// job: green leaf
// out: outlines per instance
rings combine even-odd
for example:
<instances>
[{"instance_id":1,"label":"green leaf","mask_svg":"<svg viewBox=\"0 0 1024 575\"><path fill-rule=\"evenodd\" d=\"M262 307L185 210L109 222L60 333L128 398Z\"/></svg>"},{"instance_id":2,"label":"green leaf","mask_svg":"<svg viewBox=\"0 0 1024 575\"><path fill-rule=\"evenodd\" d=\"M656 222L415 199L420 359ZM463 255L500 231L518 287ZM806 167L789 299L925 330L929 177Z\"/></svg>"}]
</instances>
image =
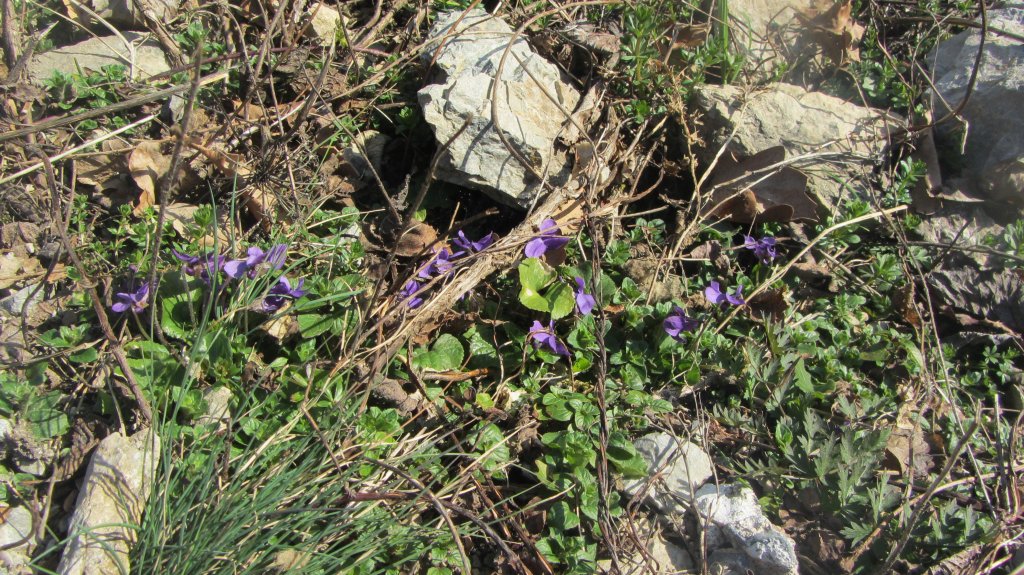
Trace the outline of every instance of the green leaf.
<instances>
[{"instance_id":1,"label":"green leaf","mask_svg":"<svg viewBox=\"0 0 1024 575\"><path fill-rule=\"evenodd\" d=\"M814 387L810 373L806 370L804 359L800 358L795 365L793 375L795 385L802 391L808 394L814 393Z\"/></svg>"},{"instance_id":2,"label":"green leaf","mask_svg":"<svg viewBox=\"0 0 1024 575\"><path fill-rule=\"evenodd\" d=\"M519 296L521 303L528 308L536 311L547 312L550 308L549 302L540 295L541 290L555 278L555 271L537 258L527 258L518 266L521 288Z\"/></svg>"},{"instance_id":3,"label":"green leaf","mask_svg":"<svg viewBox=\"0 0 1024 575\"><path fill-rule=\"evenodd\" d=\"M441 334L428 352L422 347L415 353L412 362L413 366L424 370L439 371L448 371L460 368L465 357L465 350L460 340L451 334Z\"/></svg>"},{"instance_id":4,"label":"green leaf","mask_svg":"<svg viewBox=\"0 0 1024 575\"><path fill-rule=\"evenodd\" d=\"M74 363L79 363L81 364L95 362L98 358L98 353L96 349L92 347L89 347L72 354L69 356L69 360Z\"/></svg>"},{"instance_id":5,"label":"green leaf","mask_svg":"<svg viewBox=\"0 0 1024 575\"><path fill-rule=\"evenodd\" d=\"M545 406L545 413L553 420L565 422L570 421L572 417L572 413L569 409L564 401L559 400Z\"/></svg>"},{"instance_id":6,"label":"green leaf","mask_svg":"<svg viewBox=\"0 0 1024 575\"><path fill-rule=\"evenodd\" d=\"M70 428L69 418L62 410L57 408L62 396L59 392L53 391L36 399L30 403L26 411L25 416L33 435L42 439L49 439L65 434Z\"/></svg>"},{"instance_id":7,"label":"green leaf","mask_svg":"<svg viewBox=\"0 0 1024 575\"><path fill-rule=\"evenodd\" d=\"M521 285L538 292L554 280L556 274L553 269L538 258L527 258L518 266Z\"/></svg>"},{"instance_id":8,"label":"green leaf","mask_svg":"<svg viewBox=\"0 0 1024 575\"><path fill-rule=\"evenodd\" d=\"M471 436L474 453L482 455L478 462L482 469L503 478L504 474L501 470L511 459L510 449L500 428L491 422L480 425L476 433Z\"/></svg>"},{"instance_id":9,"label":"green leaf","mask_svg":"<svg viewBox=\"0 0 1024 575\"><path fill-rule=\"evenodd\" d=\"M575 306L575 299L571 287L565 284L558 284L546 292L545 298L549 307L552 319L558 319L567 315L572 312Z\"/></svg>"},{"instance_id":10,"label":"green leaf","mask_svg":"<svg viewBox=\"0 0 1024 575\"><path fill-rule=\"evenodd\" d=\"M331 317L314 313L301 314L296 317L300 332L304 338L309 339L313 338L326 332L331 328L333 319Z\"/></svg>"},{"instance_id":11,"label":"green leaf","mask_svg":"<svg viewBox=\"0 0 1024 575\"><path fill-rule=\"evenodd\" d=\"M497 351L494 345L488 338L493 337L493 330L488 326L473 326L463 334L463 338L469 343L470 364L479 367L499 367L500 363Z\"/></svg>"},{"instance_id":12,"label":"green leaf","mask_svg":"<svg viewBox=\"0 0 1024 575\"><path fill-rule=\"evenodd\" d=\"M197 315L202 312L196 304L202 300L202 288L196 288L164 297L161 306L161 328L167 336L179 339L188 339L193 321L198 321L198 317L193 316L193 311Z\"/></svg>"},{"instance_id":13,"label":"green leaf","mask_svg":"<svg viewBox=\"0 0 1024 575\"><path fill-rule=\"evenodd\" d=\"M63 338L57 329L51 329L39 335L39 339L44 343L55 348L64 348L69 347L69 343Z\"/></svg>"},{"instance_id":14,"label":"green leaf","mask_svg":"<svg viewBox=\"0 0 1024 575\"><path fill-rule=\"evenodd\" d=\"M549 512L549 525L557 530L564 531L578 527L580 523L579 516L573 512L569 505L564 501L559 501L552 506Z\"/></svg>"},{"instance_id":15,"label":"green leaf","mask_svg":"<svg viewBox=\"0 0 1024 575\"><path fill-rule=\"evenodd\" d=\"M543 312L549 312L549 303L544 297L537 292L533 291L527 287L523 286L519 294L519 300L524 306L532 310Z\"/></svg>"},{"instance_id":16,"label":"green leaf","mask_svg":"<svg viewBox=\"0 0 1024 575\"><path fill-rule=\"evenodd\" d=\"M635 478L647 476L648 465L625 435L620 432L613 432L609 437L606 452L609 460L618 472L628 478Z\"/></svg>"}]
</instances>

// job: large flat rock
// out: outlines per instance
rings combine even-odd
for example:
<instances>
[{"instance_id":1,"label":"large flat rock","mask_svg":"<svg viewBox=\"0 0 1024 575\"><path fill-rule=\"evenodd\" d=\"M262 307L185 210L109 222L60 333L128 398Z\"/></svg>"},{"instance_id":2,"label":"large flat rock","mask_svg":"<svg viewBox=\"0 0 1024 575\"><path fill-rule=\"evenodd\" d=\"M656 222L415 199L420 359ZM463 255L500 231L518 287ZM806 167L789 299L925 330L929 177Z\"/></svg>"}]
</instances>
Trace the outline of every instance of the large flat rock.
<instances>
[{"instance_id":1,"label":"large flat rock","mask_svg":"<svg viewBox=\"0 0 1024 575\"><path fill-rule=\"evenodd\" d=\"M121 39L114 35L93 38L71 45L59 48L33 56L27 67L29 78L33 84L42 85L57 72L68 74L76 74L90 71L99 72L103 66L114 65L122 65L131 70L133 79L141 79L168 71L170 67L159 45L142 34L126 31L123 36L134 48L134 60L132 52Z\"/></svg>"},{"instance_id":2,"label":"large flat rock","mask_svg":"<svg viewBox=\"0 0 1024 575\"><path fill-rule=\"evenodd\" d=\"M126 437L118 433L107 437L99 444L90 461L69 525L69 540L58 567L59 575L104 575L129 572L129 552L136 539L136 530L152 488L160 453L160 440L154 431L143 430L130 437Z\"/></svg>"},{"instance_id":3,"label":"large flat rock","mask_svg":"<svg viewBox=\"0 0 1024 575\"><path fill-rule=\"evenodd\" d=\"M961 109L974 70L981 36L980 30L970 29L940 43L928 59L934 74L935 89L931 94L933 114L938 121L954 111L959 113L936 125L936 138L947 174L961 177L950 182L951 186L980 194L992 200L1010 203L1019 210L1024 208L1024 73L1024 42L991 31L987 34L973 90ZM1024 34L1024 4L1018 3L988 11L990 29L1000 29L1019 36Z\"/></svg>"},{"instance_id":4,"label":"large flat rock","mask_svg":"<svg viewBox=\"0 0 1024 575\"><path fill-rule=\"evenodd\" d=\"M789 159L804 157L790 164L807 175L809 188L826 208L834 210L843 203L848 190L867 194L868 184L857 182L864 174L866 168L880 161L892 138L905 124L904 120L893 114L857 105L823 93L808 91L798 86L778 82L752 92L736 86L703 86L696 91L695 104L702 113L705 126L706 155L710 158L723 146L736 157L749 157L770 148L783 146Z\"/></svg>"},{"instance_id":5,"label":"large flat rock","mask_svg":"<svg viewBox=\"0 0 1024 575\"><path fill-rule=\"evenodd\" d=\"M542 189L542 177L555 186L567 182L572 167L566 155L555 149L557 139L580 97L579 92L563 80L558 68L535 53L522 36L516 37L507 23L479 9L469 11L441 13L431 30L430 39L423 53L424 63L434 62L437 68L437 82L419 91L419 100L426 121L434 130L438 145L451 144L443 153L437 175L441 180L485 192L496 200L513 207L526 208L535 202ZM492 115L492 83L497 81L497 113ZM496 77L503 54L510 43L512 47L502 69L501 78Z\"/></svg>"}]
</instances>

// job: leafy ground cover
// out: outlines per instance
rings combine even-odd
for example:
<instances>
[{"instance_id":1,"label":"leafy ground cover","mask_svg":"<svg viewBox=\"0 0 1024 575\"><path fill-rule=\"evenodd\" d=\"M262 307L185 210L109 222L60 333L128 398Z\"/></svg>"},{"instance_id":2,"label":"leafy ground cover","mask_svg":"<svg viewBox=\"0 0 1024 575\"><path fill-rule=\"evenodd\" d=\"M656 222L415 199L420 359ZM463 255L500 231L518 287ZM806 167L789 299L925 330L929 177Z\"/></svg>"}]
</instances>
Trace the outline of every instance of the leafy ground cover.
<instances>
[{"instance_id":1,"label":"leafy ground cover","mask_svg":"<svg viewBox=\"0 0 1024 575\"><path fill-rule=\"evenodd\" d=\"M907 240L924 217L913 212L910 192L926 167L900 151L874 176L875 199L848 201L817 222L734 223L710 216L698 194L707 165L696 157L700 121L685 104L696 85L743 81L743 57L729 46L728 8L675 3L517 3L499 8L514 24L543 16L526 34L582 82L606 87L600 135L614 142L607 182L556 218L539 221L433 178L437 147L415 99L428 74L418 52L436 12L465 4L396 2L346 4L346 24L328 37L307 34L301 7L257 3L194 5L161 26L183 64L148 82L134 81L122 66L53 76L42 90L9 91L3 114L11 125L91 111L89 118L4 141L5 229L3 288L24 295L4 327L6 369L0 377L0 412L54 450L64 472L59 481L41 481L8 457L1 496L8 507L36 501L54 508L33 568L52 572L66 536L60 521L86 453L77 437L155 426L163 440L158 486L146 508L130 563L137 573L593 573L602 560L637 552L630 528L646 512L620 494L621 480L648 474L632 440L655 429L695 439L714 457L719 477L749 483L774 521L796 540L805 573L1009 572L1019 536L1020 335L964 338L955 319L935 309L921 278L944 254ZM949 31L923 16L970 16L972 7L922 4L854 6L853 19L867 25L858 61L825 61L777 73L813 74L835 95L862 92L871 104L919 114L925 82L907 61ZM8 1L27 36L52 24L51 41L83 35L59 5ZM1020 220L987 243L1020 269L1024 236ZM569 15L611 43L614 58L559 31ZM177 114L160 113L159 103L117 106L168 86L180 86ZM350 150L383 156L372 175ZM16 69L26 46L6 44L7 66ZM209 410L224 389L229 397L227 416Z\"/></svg>"}]
</instances>

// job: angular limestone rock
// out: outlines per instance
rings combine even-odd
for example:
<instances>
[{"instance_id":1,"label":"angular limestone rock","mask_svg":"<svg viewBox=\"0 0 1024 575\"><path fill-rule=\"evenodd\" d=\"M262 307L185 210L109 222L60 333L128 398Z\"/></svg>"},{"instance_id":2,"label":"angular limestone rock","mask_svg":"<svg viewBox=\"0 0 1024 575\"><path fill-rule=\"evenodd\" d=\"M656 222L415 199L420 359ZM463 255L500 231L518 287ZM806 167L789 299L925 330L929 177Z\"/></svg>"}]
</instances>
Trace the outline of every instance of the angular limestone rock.
<instances>
[{"instance_id":1,"label":"angular limestone rock","mask_svg":"<svg viewBox=\"0 0 1024 575\"><path fill-rule=\"evenodd\" d=\"M151 492L159 458L160 440L154 431L143 430L128 438L116 433L107 437L98 446L92 457L70 521L69 532L70 539L58 567L59 575L104 575L129 572L128 555L137 533L131 526L139 524L147 500Z\"/></svg>"},{"instance_id":2,"label":"angular limestone rock","mask_svg":"<svg viewBox=\"0 0 1024 575\"><path fill-rule=\"evenodd\" d=\"M949 169L943 170L962 177L949 185L981 194L992 200L1012 203L1018 210L1024 208L1024 115L1020 114L1024 106L1024 44L1016 38L996 33L987 33L981 62L973 90L965 106L959 110L975 67L981 35L979 29L969 29L940 44L928 59L934 73L935 89L932 93L932 111L937 121L957 109L960 114L936 125L936 141ZM1018 2L988 12L989 29L1000 29L1019 36L1024 34L1024 4Z\"/></svg>"},{"instance_id":3,"label":"angular limestone rock","mask_svg":"<svg viewBox=\"0 0 1024 575\"><path fill-rule=\"evenodd\" d=\"M73 74L90 70L99 72L104 65L123 65L133 72L133 79L140 79L167 71L170 67L158 43L152 40L145 40L142 34L130 32L124 32L123 37L134 46L134 62L131 52L121 39L115 36L91 38L80 43L59 48L33 56L27 67L29 78L33 84L42 85L57 72Z\"/></svg>"},{"instance_id":4,"label":"angular limestone rock","mask_svg":"<svg viewBox=\"0 0 1024 575\"><path fill-rule=\"evenodd\" d=\"M729 26L734 46L744 57L744 68L756 80L766 79L776 70L793 60L803 43L798 32L805 28L796 17L797 12L806 12L812 3L808 0L731 0L729 4Z\"/></svg>"},{"instance_id":5,"label":"angular limestone rock","mask_svg":"<svg viewBox=\"0 0 1024 575\"><path fill-rule=\"evenodd\" d=\"M13 574L32 573L32 569L28 567L33 550L41 541L38 537L30 537L34 529L32 512L27 507L15 507L7 510L3 522L0 526L0 546L7 546L26 540L23 544L0 552L0 573L9 573Z\"/></svg>"},{"instance_id":6,"label":"angular limestone rock","mask_svg":"<svg viewBox=\"0 0 1024 575\"><path fill-rule=\"evenodd\" d=\"M311 7L304 17L308 25L304 29L304 33L307 38L317 39L325 44L329 44L335 39L339 27L343 25L343 18L338 10L323 3Z\"/></svg>"},{"instance_id":7,"label":"angular limestone rock","mask_svg":"<svg viewBox=\"0 0 1024 575\"><path fill-rule=\"evenodd\" d=\"M684 514L689 507L693 494L708 480L713 476L713 463L709 455L698 446L692 443L678 440L668 433L653 433L638 439L634 444L637 450L648 464L648 478L641 480L626 480L625 491L632 496L641 493L645 493L645 501L663 514Z\"/></svg>"},{"instance_id":8,"label":"angular limestone rock","mask_svg":"<svg viewBox=\"0 0 1024 575\"><path fill-rule=\"evenodd\" d=\"M762 575L789 575L798 573L798 563L794 541L780 528L772 524L765 515L753 491L748 488L737 485L721 485L708 484L699 490L694 501L696 511L705 529L705 540L713 563L716 551L731 550L742 552L754 567L754 571ZM721 563L738 564L746 563L739 561L726 561L722 559ZM722 554L720 558L732 554Z\"/></svg>"},{"instance_id":9,"label":"angular limestone rock","mask_svg":"<svg viewBox=\"0 0 1024 575\"><path fill-rule=\"evenodd\" d=\"M178 13L179 4L177 0L143 0L137 3L133 0L84 0L80 2L74 2L65 0L64 3L73 19L95 30L104 32L108 31L104 23L94 18L90 11L101 18L108 24L112 24L119 30L131 29L140 30L145 30L146 26L144 11L149 11L156 20L163 22L170 22ZM86 5L90 10L80 9L78 5Z\"/></svg>"},{"instance_id":10,"label":"angular limestone rock","mask_svg":"<svg viewBox=\"0 0 1024 575\"><path fill-rule=\"evenodd\" d=\"M707 156L713 156L721 146L727 145L727 150L742 159L776 146L785 147L787 160L809 154L815 156L790 164L807 175L809 188L826 208L834 210L840 206L846 194L844 186L836 181L836 176L856 193L867 194L868 185L858 182L870 165L878 161L888 145L891 137L906 124L904 120L893 114L852 104L841 99L788 84L778 83L749 93L736 86L703 86L698 89L695 99L696 106L704 115L706 150Z\"/></svg>"},{"instance_id":11,"label":"angular limestone rock","mask_svg":"<svg viewBox=\"0 0 1024 575\"><path fill-rule=\"evenodd\" d=\"M227 387L221 386L208 389L203 392L203 398L206 403L206 408L205 413L196 418L196 424L214 427L219 432L226 431L232 418L232 414L230 406L233 397L231 391Z\"/></svg>"},{"instance_id":12,"label":"angular limestone rock","mask_svg":"<svg viewBox=\"0 0 1024 575\"><path fill-rule=\"evenodd\" d=\"M430 39L422 55L424 63L434 62L439 73L438 82L419 91L419 100L425 119L433 128L438 145L445 144L466 125L443 154L437 174L439 179L485 192L496 200L514 207L525 208L532 204L543 189L537 176L546 174L548 182L556 186L566 183L572 168L566 156L555 150L555 141L580 98L578 91L564 81L558 69L535 53L522 36L516 37L499 78L497 116L492 119L491 89L506 47L514 39L513 31L505 22L478 8L470 11L441 13L431 30ZM497 122L509 146L519 154L512 154L497 131L493 119ZM530 164L523 166L520 157Z\"/></svg>"}]
</instances>

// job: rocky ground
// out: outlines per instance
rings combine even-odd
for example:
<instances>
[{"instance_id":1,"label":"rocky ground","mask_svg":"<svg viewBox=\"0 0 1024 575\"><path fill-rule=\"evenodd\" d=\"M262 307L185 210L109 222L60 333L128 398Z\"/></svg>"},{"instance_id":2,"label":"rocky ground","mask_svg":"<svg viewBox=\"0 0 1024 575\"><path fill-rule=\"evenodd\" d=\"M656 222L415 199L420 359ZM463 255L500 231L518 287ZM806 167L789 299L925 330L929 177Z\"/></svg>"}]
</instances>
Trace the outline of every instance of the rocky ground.
<instances>
[{"instance_id":1,"label":"rocky ground","mask_svg":"<svg viewBox=\"0 0 1024 575\"><path fill-rule=\"evenodd\" d=\"M3 22L0 242L0 572L21 573L758 573L1010 573L1020 569L1019 454L1024 354L1024 6L790 1L490 4L392 2L180 4L171 1L30 3L0 0Z\"/></svg>"}]
</instances>

